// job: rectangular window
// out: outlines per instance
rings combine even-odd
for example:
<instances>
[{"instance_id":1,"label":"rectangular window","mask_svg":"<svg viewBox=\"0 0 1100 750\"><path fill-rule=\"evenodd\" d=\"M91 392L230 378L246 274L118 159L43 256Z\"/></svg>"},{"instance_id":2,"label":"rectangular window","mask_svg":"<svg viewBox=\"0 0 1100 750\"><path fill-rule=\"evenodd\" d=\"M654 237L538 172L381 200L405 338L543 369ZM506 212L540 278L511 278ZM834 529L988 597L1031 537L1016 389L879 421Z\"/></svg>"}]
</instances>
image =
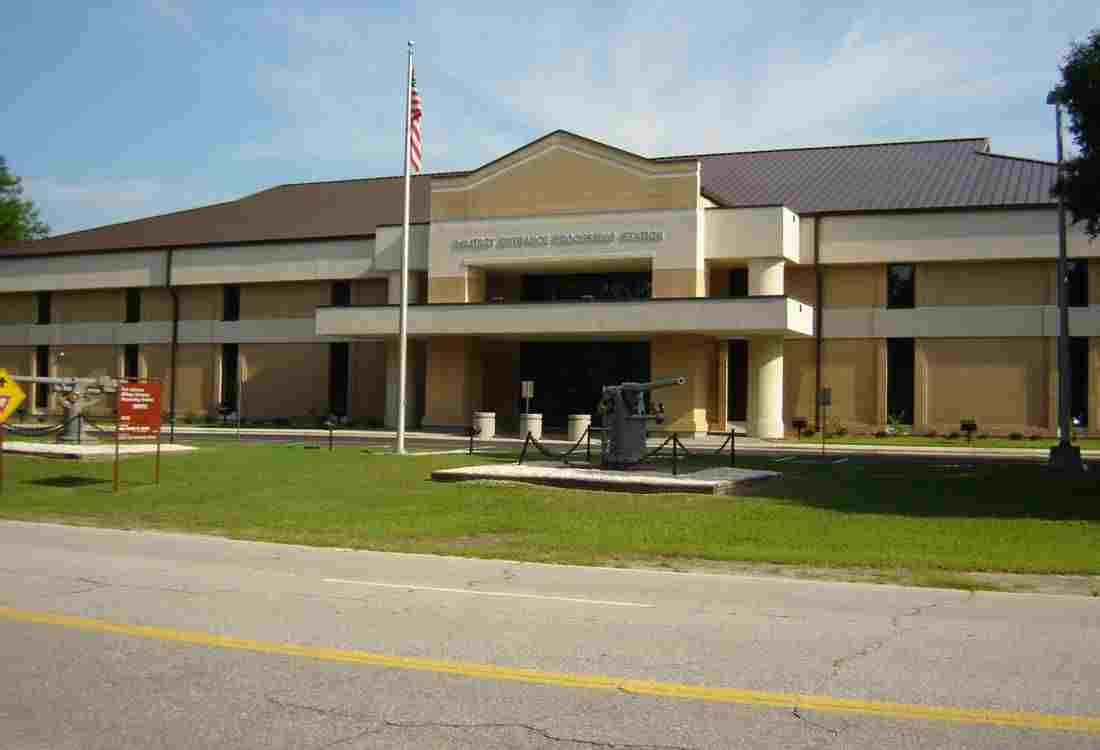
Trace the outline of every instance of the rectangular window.
<instances>
[{"instance_id":1,"label":"rectangular window","mask_svg":"<svg viewBox=\"0 0 1100 750\"><path fill-rule=\"evenodd\" d=\"M1068 260L1067 265L1067 291L1068 295L1067 306L1072 307L1087 307L1089 294L1088 283L1088 264L1086 260Z\"/></svg>"},{"instance_id":2,"label":"rectangular window","mask_svg":"<svg viewBox=\"0 0 1100 750\"><path fill-rule=\"evenodd\" d=\"M899 421L903 424L912 425L914 418L914 389L915 355L914 340L910 338L904 339L887 339L887 414L890 419Z\"/></svg>"},{"instance_id":3,"label":"rectangular window","mask_svg":"<svg viewBox=\"0 0 1100 750\"><path fill-rule=\"evenodd\" d=\"M228 412L234 412L238 409L239 385L239 348L237 344L223 344L221 362L221 407Z\"/></svg>"},{"instance_id":4,"label":"rectangular window","mask_svg":"<svg viewBox=\"0 0 1100 750\"><path fill-rule=\"evenodd\" d=\"M124 377L129 378L136 378L140 377L139 366L139 345L135 344L129 344L124 346Z\"/></svg>"},{"instance_id":5,"label":"rectangular window","mask_svg":"<svg viewBox=\"0 0 1100 750\"><path fill-rule=\"evenodd\" d=\"M915 272L913 264L889 264L887 271L888 277L887 304L888 308L915 308Z\"/></svg>"},{"instance_id":6,"label":"rectangular window","mask_svg":"<svg viewBox=\"0 0 1100 750\"><path fill-rule=\"evenodd\" d=\"M1071 407L1070 416L1073 424L1082 428L1088 425L1089 401L1088 397L1090 376L1088 364L1089 360L1089 339L1082 337L1071 337L1070 344L1069 369L1070 373L1070 403Z\"/></svg>"},{"instance_id":7,"label":"rectangular window","mask_svg":"<svg viewBox=\"0 0 1100 750\"><path fill-rule=\"evenodd\" d=\"M36 323L43 325L50 324L52 320L52 297L51 292L47 291L37 292L36 298L37 308Z\"/></svg>"},{"instance_id":8,"label":"rectangular window","mask_svg":"<svg viewBox=\"0 0 1100 750\"><path fill-rule=\"evenodd\" d=\"M330 348L329 394L330 413L339 417L347 416L348 408L349 368L349 343L331 343Z\"/></svg>"},{"instance_id":9,"label":"rectangular window","mask_svg":"<svg viewBox=\"0 0 1100 750\"><path fill-rule=\"evenodd\" d=\"M223 293L223 321L236 321L240 320L240 294L241 290L239 285L225 285Z\"/></svg>"},{"instance_id":10,"label":"rectangular window","mask_svg":"<svg viewBox=\"0 0 1100 750\"><path fill-rule=\"evenodd\" d=\"M730 270L729 277L729 296L732 298L741 298L749 296L748 277L748 268L736 268Z\"/></svg>"},{"instance_id":11,"label":"rectangular window","mask_svg":"<svg viewBox=\"0 0 1100 750\"><path fill-rule=\"evenodd\" d=\"M141 290L136 288L131 288L126 290L125 307L125 323L137 323L141 321Z\"/></svg>"},{"instance_id":12,"label":"rectangular window","mask_svg":"<svg viewBox=\"0 0 1100 750\"><path fill-rule=\"evenodd\" d=\"M331 304L334 306L344 307L351 306L351 282L347 281L335 281L332 286L332 300Z\"/></svg>"},{"instance_id":13,"label":"rectangular window","mask_svg":"<svg viewBox=\"0 0 1100 750\"><path fill-rule=\"evenodd\" d=\"M50 377L49 361L50 363L49 346L37 346L35 354L35 377ZM35 407L39 409L48 409L49 397L50 386L42 384L35 384Z\"/></svg>"}]
</instances>

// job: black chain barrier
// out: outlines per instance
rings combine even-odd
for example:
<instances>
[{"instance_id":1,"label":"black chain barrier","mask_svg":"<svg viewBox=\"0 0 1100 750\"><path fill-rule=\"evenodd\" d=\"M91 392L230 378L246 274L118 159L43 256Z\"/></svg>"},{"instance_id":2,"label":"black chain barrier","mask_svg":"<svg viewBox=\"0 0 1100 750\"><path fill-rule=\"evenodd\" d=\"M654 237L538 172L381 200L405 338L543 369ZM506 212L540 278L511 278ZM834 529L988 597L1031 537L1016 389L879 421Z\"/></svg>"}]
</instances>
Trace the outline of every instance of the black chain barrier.
<instances>
[{"instance_id":1,"label":"black chain barrier","mask_svg":"<svg viewBox=\"0 0 1100 750\"><path fill-rule=\"evenodd\" d=\"M678 475L680 451L684 457L699 458L711 455L721 455L729 445L730 467L734 467L736 455L736 438L735 431L731 429L722 444L714 451L691 451L683 443L676 432L667 437L660 445L642 455L638 460L614 467L624 469L637 466L659 455L671 441L672 445L672 467L674 476ZM561 453L553 451L547 448L529 432L525 440L518 462L521 465L527 457L528 449L531 444L545 456L554 460L558 460L568 465L570 456L588 437L588 459L591 460L590 432L591 427L587 429L568 451Z\"/></svg>"},{"instance_id":2,"label":"black chain barrier","mask_svg":"<svg viewBox=\"0 0 1100 750\"><path fill-rule=\"evenodd\" d=\"M82 415L84 419L91 427L92 431L97 432L105 436L114 437L115 433L115 429L112 425L111 427L106 427L96 423L96 421L86 415Z\"/></svg>"},{"instance_id":3,"label":"black chain barrier","mask_svg":"<svg viewBox=\"0 0 1100 750\"><path fill-rule=\"evenodd\" d=\"M14 435L25 437L43 437L63 431L73 420L80 417L73 417L55 425L50 425L43 427L19 427L9 424L0 425L0 428Z\"/></svg>"},{"instance_id":4,"label":"black chain barrier","mask_svg":"<svg viewBox=\"0 0 1100 750\"><path fill-rule=\"evenodd\" d=\"M547 448L528 431L519 459L517 463L522 464L526 457L529 445L533 445L544 455L554 460L559 460L568 465L570 455L579 448L581 444L589 438L590 427L586 427L586 429L569 450L563 453L557 453ZM586 452L590 459L590 441Z\"/></svg>"}]
</instances>

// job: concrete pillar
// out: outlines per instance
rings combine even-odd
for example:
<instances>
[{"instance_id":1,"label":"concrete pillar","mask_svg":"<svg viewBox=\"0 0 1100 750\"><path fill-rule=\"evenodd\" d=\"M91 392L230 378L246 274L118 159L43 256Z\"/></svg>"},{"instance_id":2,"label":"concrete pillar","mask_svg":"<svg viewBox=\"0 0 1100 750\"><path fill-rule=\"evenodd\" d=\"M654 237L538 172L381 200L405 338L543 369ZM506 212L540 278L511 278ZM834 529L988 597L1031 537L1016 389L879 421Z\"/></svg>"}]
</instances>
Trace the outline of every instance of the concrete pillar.
<instances>
[{"instance_id":1,"label":"concrete pillar","mask_svg":"<svg viewBox=\"0 0 1100 750\"><path fill-rule=\"evenodd\" d=\"M783 367L784 353L784 339L780 336L750 338L749 344L750 392L750 429L753 436L763 438L776 439L784 437L783 405L784 387Z\"/></svg>"},{"instance_id":2,"label":"concrete pillar","mask_svg":"<svg viewBox=\"0 0 1100 750\"><path fill-rule=\"evenodd\" d=\"M783 295L785 291L785 265L786 261L782 258L759 258L750 260L748 266L748 291L750 296L767 295Z\"/></svg>"},{"instance_id":3,"label":"concrete pillar","mask_svg":"<svg viewBox=\"0 0 1100 750\"><path fill-rule=\"evenodd\" d=\"M1100 337L1091 337L1089 347L1089 365L1088 396L1089 416L1088 431L1090 435L1100 434Z\"/></svg>"},{"instance_id":4,"label":"concrete pillar","mask_svg":"<svg viewBox=\"0 0 1100 750\"><path fill-rule=\"evenodd\" d=\"M876 426L881 430L888 422L888 383L889 379L888 358L888 344L887 339L878 339L876 355ZM914 423L916 423L916 398L914 389ZM914 360L914 376L915 378L916 364Z\"/></svg>"},{"instance_id":5,"label":"concrete pillar","mask_svg":"<svg viewBox=\"0 0 1100 750\"><path fill-rule=\"evenodd\" d=\"M728 402L729 388L729 344L727 340L721 339L716 342L715 362L716 366L715 378L716 400L716 412L713 419L714 427L719 431L726 431L729 418L729 406Z\"/></svg>"}]
</instances>

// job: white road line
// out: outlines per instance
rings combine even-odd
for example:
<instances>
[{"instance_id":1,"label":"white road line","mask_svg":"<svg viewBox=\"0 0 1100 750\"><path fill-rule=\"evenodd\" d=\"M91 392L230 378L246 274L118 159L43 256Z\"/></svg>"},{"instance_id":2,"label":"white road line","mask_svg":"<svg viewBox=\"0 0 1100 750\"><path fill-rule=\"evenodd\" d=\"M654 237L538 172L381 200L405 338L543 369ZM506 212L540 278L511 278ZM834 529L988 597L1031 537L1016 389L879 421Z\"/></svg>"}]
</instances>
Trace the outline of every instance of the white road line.
<instances>
[{"instance_id":1,"label":"white road line","mask_svg":"<svg viewBox=\"0 0 1100 750\"><path fill-rule=\"evenodd\" d=\"M399 584L335 578L324 578L325 583L338 583L406 590L426 591L514 598L519 598L589 604L626 607L653 608L653 604L619 601L599 600L558 596L492 591L485 591L474 589L448 588L406 584Z\"/></svg>"}]
</instances>

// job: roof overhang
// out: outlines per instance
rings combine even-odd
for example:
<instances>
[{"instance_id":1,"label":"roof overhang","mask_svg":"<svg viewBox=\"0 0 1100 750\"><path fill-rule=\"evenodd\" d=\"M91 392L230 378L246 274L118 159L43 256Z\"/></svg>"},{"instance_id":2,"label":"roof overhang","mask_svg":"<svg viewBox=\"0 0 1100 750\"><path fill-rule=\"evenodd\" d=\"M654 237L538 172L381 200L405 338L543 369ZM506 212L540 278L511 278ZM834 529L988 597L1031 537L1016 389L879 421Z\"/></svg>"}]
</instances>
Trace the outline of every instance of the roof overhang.
<instances>
[{"instance_id":1,"label":"roof overhang","mask_svg":"<svg viewBox=\"0 0 1100 750\"><path fill-rule=\"evenodd\" d=\"M761 335L800 337L813 335L813 307L784 296L761 296L735 299L717 298L691 298L626 301L591 301L465 304L431 304L410 306L408 310L408 334L414 337L454 336L468 335L518 338L606 337L612 338L678 334L704 335L716 338L728 338ZM359 307L329 307L317 309L317 335L345 337L384 338L397 336L399 310L397 305Z\"/></svg>"}]
</instances>

